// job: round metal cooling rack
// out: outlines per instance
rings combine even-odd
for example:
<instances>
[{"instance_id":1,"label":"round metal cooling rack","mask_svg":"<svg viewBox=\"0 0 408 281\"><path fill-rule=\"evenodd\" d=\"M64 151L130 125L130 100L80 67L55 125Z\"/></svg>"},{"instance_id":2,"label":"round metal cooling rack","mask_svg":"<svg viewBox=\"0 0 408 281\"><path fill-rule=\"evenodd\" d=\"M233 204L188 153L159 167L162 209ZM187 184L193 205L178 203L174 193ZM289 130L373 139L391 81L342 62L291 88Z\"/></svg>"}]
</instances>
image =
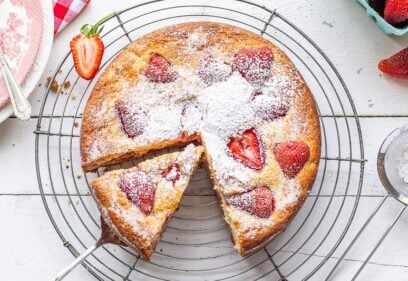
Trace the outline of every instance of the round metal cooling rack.
<instances>
[{"instance_id":1,"label":"round metal cooling rack","mask_svg":"<svg viewBox=\"0 0 408 281\"><path fill-rule=\"evenodd\" d=\"M109 245L98 249L82 265L99 280L300 280L316 276L323 280L329 271L333 271L337 266L327 262L344 244L344 238L352 223L360 198L365 164L360 123L350 94L338 71L319 47L300 29L283 16L280 11L268 9L250 2L234 0L220 1L169 1L163 0L146 2L112 14L106 18L103 38L106 48L101 73L110 61L127 45L141 35L163 26L188 21L214 21L232 24L257 33L279 46L294 62L312 90L319 111L322 133L322 145L321 160L315 185L301 210L285 231L263 250L244 258L240 257L232 246L230 235L222 218L215 194L204 169L199 169L188 188L180 207L169 224L151 260L147 262L140 259L138 254L125 247ZM89 180L105 171L101 170L96 173L82 173L79 152L79 131L82 111L97 77L90 82L79 79L74 70L69 52L55 70L53 77L61 86L69 80L72 86L66 89L62 86L59 94L51 94L49 86L43 100L36 130L36 166L39 186L46 211L64 246L76 257L99 238L100 231L99 213L89 190ZM124 162L124 168L133 164ZM115 170L118 166L108 167Z\"/></svg>"}]
</instances>

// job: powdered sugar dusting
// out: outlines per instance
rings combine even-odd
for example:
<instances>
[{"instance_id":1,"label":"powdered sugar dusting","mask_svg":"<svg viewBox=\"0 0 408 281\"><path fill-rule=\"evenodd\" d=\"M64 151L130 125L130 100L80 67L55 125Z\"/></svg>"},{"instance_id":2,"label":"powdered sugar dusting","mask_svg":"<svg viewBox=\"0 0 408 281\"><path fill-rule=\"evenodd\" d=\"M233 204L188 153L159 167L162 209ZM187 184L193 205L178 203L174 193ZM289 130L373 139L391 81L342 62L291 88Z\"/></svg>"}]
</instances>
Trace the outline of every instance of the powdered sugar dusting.
<instances>
[{"instance_id":1,"label":"powdered sugar dusting","mask_svg":"<svg viewBox=\"0 0 408 281\"><path fill-rule=\"evenodd\" d=\"M194 100L193 102L186 103L183 108L182 112L181 121L182 130L188 133L188 134L192 134L199 131L203 123L204 118L205 114L204 108L200 105L198 101Z\"/></svg>"},{"instance_id":2,"label":"powdered sugar dusting","mask_svg":"<svg viewBox=\"0 0 408 281\"><path fill-rule=\"evenodd\" d=\"M201 27L199 27L190 34L189 35L187 41L187 50L188 52L192 52L203 49L206 45L208 41L208 35L206 32L205 33Z\"/></svg>"},{"instance_id":3,"label":"powdered sugar dusting","mask_svg":"<svg viewBox=\"0 0 408 281\"><path fill-rule=\"evenodd\" d=\"M290 103L287 99L283 99L279 97L273 96L266 94L261 93L256 95L252 98L251 105L256 115L265 120L270 121L275 119L281 117L285 116L290 107Z\"/></svg>"},{"instance_id":4,"label":"powdered sugar dusting","mask_svg":"<svg viewBox=\"0 0 408 281\"><path fill-rule=\"evenodd\" d=\"M281 65L277 64L273 64L272 71L273 75L265 83L264 91L275 97L285 97L286 100L293 97L296 95L296 85L293 80L293 78L283 74L281 69Z\"/></svg>"},{"instance_id":5,"label":"powdered sugar dusting","mask_svg":"<svg viewBox=\"0 0 408 281\"><path fill-rule=\"evenodd\" d=\"M179 107L158 106L151 110L148 117L149 119L149 123L146 127L143 136L147 139L155 139L158 135L165 136L158 139L160 140L177 138L181 129L180 118L181 112L181 108ZM160 124L160 126L157 125Z\"/></svg>"},{"instance_id":6,"label":"powdered sugar dusting","mask_svg":"<svg viewBox=\"0 0 408 281\"><path fill-rule=\"evenodd\" d=\"M197 159L196 147L192 144L189 144L189 145L185 147L182 153L179 153L176 162L181 163L182 163L181 169L181 173L185 175L190 175L193 171L195 169L195 165L198 160Z\"/></svg>"},{"instance_id":7,"label":"powdered sugar dusting","mask_svg":"<svg viewBox=\"0 0 408 281\"><path fill-rule=\"evenodd\" d=\"M279 186L276 188L274 193L276 201L276 209L278 210L282 210L287 207L287 206L297 202L298 197L300 192L299 189L299 182L295 179L287 179L286 177L282 177L280 180Z\"/></svg>"},{"instance_id":8,"label":"powdered sugar dusting","mask_svg":"<svg viewBox=\"0 0 408 281\"><path fill-rule=\"evenodd\" d=\"M273 63L273 54L271 49L265 46L266 47L256 48L245 47L240 49L234 56L232 65L233 69L239 72L246 80L259 86L260 86L266 81L270 78L271 70Z\"/></svg>"},{"instance_id":9,"label":"powdered sugar dusting","mask_svg":"<svg viewBox=\"0 0 408 281\"><path fill-rule=\"evenodd\" d=\"M203 89L199 97L199 101L205 105L207 114L204 124L202 128L204 131L218 136L226 140L233 135L243 131L254 126L257 121L254 110L252 108L249 102L250 97L253 90L250 84L237 73L235 71L234 74L227 80L212 85Z\"/></svg>"},{"instance_id":10,"label":"powdered sugar dusting","mask_svg":"<svg viewBox=\"0 0 408 281\"><path fill-rule=\"evenodd\" d=\"M204 131L202 134L203 141L209 155L211 155L211 165L217 177L217 179L221 186L223 192L230 190L238 192L243 192L250 188L251 188L250 183L256 172L252 169L245 166L240 163L227 154L227 147L224 139L216 135Z\"/></svg>"},{"instance_id":11,"label":"powdered sugar dusting","mask_svg":"<svg viewBox=\"0 0 408 281\"><path fill-rule=\"evenodd\" d=\"M198 68L198 75L206 84L210 85L217 82L224 81L232 74L232 70L231 66L220 59L209 55L201 58Z\"/></svg>"},{"instance_id":12,"label":"powdered sugar dusting","mask_svg":"<svg viewBox=\"0 0 408 281\"><path fill-rule=\"evenodd\" d=\"M91 159L98 159L99 157L103 157L109 149L107 144L103 139L103 138L99 136L99 133L97 133L92 141L91 145L88 147L87 148L87 153Z\"/></svg>"}]
</instances>

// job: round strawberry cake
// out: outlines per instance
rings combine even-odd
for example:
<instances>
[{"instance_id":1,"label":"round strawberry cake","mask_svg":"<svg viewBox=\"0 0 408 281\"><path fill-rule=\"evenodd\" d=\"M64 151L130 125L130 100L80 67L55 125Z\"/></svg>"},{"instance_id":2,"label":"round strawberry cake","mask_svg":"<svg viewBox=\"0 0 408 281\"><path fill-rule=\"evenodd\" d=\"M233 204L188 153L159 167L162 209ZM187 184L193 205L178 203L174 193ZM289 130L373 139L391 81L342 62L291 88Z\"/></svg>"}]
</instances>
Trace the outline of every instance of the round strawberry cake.
<instances>
[{"instance_id":1,"label":"round strawberry cake","mask_svg":"<svg viewBox=\"0 0 408 281\"><path fill-rule=\"evenodd\" d=\"M151 151L173 146L184 146L192 142L199 143L204 147L204 160L218 197L235 246L242 255L247 255L266 245L280 232L284 229L300 208L307 196L316 176L320 153L320 131L318 115L313 98L302 77L288 57L271 42L255 34L240 28L224 24L205 22L195 22L170 26L150 33L134 41L115 58L98 80L84 110L81 135L81 153L83 170L89 171L134 157L139 157Z\"/></svg>"}]
</instances>

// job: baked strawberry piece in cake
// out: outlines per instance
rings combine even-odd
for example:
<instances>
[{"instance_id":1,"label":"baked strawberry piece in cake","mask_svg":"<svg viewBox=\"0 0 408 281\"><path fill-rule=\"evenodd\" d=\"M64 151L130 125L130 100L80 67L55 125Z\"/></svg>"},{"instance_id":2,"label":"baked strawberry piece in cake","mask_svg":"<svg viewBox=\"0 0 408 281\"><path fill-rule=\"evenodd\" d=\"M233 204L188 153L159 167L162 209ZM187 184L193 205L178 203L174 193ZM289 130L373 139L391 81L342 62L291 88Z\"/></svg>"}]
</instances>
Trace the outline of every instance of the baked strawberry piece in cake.
<instances>
[{"instance_id":1,"label":"baked strawberry piece in cake","mask_svg":"<svg viewBox=\"0 0 408 281\"><path fill-rule=\"evenodd\" d=\"M184 192L192 176L198 165L203 151L203 147L190 144L182 151L165 154L139 163L136 167L107 172L102 176L93 180L91 186L104 220L118 237L127 245L137 250L144 259L148 260L153 252L168 221L176 210Z\"/></svg>"}]
</instances>

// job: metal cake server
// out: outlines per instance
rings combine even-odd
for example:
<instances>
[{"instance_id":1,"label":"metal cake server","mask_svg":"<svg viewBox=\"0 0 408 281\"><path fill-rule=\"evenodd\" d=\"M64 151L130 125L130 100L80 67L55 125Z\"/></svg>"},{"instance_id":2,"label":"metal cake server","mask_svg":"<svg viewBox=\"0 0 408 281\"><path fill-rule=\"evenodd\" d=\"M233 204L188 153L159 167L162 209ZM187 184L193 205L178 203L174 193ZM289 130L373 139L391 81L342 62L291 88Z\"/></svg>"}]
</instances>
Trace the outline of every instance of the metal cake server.
<instances>
[{"instance_id":1,"label":"metal cake server","mask_svg":"<svg viewBox=\"0 0 408 281\"><path fill-rule=\"evenodd\" d=\"M101 235L99 239L90 247L86 251L80 255L70 264L58 273L54 280L59 281L61 280L68 274L78 265L97 249L101 246L107 244L114 244L122 246L126 246L110 229L101 216Z\"/></svg>"},{"instance_id":2,"label":"metal cake server","mask_svg":"<svg viewBox=\"0 0 408 281\"><path fill-rule=\"evenodd\" d=\"M11 103L16 117L22 120L29 120L31 113L31 106L27 98L23 95L20 87L13 75L10 66L9 66L5 57L0 49L0 64L1 68L5 81L8 91Z\"/></svg>"}]
</instances>

